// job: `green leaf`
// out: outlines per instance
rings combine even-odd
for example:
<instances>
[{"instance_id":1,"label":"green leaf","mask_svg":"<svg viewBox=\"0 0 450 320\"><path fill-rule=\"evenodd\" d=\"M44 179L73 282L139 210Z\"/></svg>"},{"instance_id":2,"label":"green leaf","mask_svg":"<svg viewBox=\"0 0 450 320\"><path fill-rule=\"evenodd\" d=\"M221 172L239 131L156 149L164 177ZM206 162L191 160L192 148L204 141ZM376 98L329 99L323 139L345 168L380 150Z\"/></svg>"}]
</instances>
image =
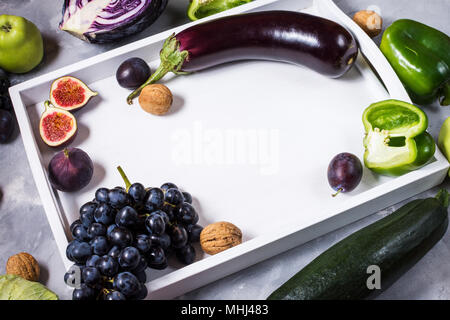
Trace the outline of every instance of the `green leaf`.
<instances>
[{"instance_id":1,"label":"green leaf","mask_svg":"<svg viewBox=\"0 0 450 320\"><path fill-rule=\"evenodd\" d=\"M0 300L58 300L58 296L43 285L38 282L28 281L19 276L13 275L7 274L9 275L0 275Z\"/></svg>"}]
</instances>

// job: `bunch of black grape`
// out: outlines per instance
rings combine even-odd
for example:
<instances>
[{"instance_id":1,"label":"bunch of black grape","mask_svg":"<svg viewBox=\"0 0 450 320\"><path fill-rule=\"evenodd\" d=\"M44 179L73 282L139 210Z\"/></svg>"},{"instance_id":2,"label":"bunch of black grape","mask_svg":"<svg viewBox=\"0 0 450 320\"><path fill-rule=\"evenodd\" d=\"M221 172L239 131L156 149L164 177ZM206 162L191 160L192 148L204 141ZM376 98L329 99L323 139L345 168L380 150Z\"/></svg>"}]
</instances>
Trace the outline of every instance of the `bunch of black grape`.
<instances>
[{"instance_id":1,"label":"bunch of black grape","mask_svg":"<svg viewBox=\"0 0 450 320\"><path fill-rule=\"evenodd\" d=\"M169 255L174 254L179 262L187 265L195 260L196 253L192 243L198 242L203 228L197 224L199 217L192 204L191 194L181 191L174 183L165 183L159 188L146 188L140 183L131 184L120 167L118 169L125 181L126 188L116 187L112 189L100 188L95 192L95 199L83 205L80 210L80 218L73 223L70 228L74 240L68 244L66 255L79 269L80 280L73 292L73 300L101 299L110 300L144 299L147 295L145 268L163 269L167 267ZM65 275L65 282L70 285L75 284L74 278L78 272L69 271Z\"/></svg>"}]
</instances>

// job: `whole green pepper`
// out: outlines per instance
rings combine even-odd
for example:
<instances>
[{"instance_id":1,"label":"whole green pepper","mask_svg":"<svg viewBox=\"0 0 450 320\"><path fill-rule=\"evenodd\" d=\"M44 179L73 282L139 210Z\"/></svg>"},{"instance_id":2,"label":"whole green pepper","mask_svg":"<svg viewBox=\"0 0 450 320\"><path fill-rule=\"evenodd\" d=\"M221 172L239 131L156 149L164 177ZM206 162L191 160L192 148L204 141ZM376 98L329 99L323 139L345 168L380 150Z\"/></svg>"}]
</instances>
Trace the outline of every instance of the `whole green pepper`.
<instances>
[{"instance_id":1,"label":"whole green pepper","mask_svg":"<svg viewBox=\"0 0 450 320\"><path fill-rule=\"evenodd\" d=\"M381 50L395 71L405 87L413 102L420 104L430 104L439 96L441 105L450 105L450 37L438 30L413 20L402 19L396 21L389 26L383 34L380 46Z\"/></svg>"},{"instance_id":2,"label":"whole green pepper","mask_svg":"<svg viewBox=\"0 0 450 320\"><path fill-rule=\"evenodd\" d=\"M188 16L192 21L196 20L233 8L252 1L253 0L192 0L188 8L188 13L187 11Z\"/></svg>"},{"instance_id":3,"label":"whole green pepper","mask_svg":"<svg viewBox=\"0 0 450 320\"><path fill-rule=\"evenodd\" d=\"M428 124L428 119L426 114L419 108L411 104L402 101L394 100L385 100L371 105L364 111L363 118L363 122L366 132L364 140L365 153L364 156L364 162L366 167L380 174L392 176L398 176L417 169L428 163L435 153L435 143L433 139L426 131Z\"/></svg>"}]
</instances>

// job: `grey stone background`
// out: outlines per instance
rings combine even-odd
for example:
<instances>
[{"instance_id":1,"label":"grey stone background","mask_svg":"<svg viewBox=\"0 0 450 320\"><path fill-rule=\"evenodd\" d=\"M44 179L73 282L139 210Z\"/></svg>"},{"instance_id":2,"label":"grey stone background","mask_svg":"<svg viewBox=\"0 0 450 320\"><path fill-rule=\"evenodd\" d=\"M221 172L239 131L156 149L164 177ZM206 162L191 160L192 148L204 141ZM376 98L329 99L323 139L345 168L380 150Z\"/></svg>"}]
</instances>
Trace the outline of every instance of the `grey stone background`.
<instances>
[{"instance_id":1,"label":"grey stone background","mask_svg":"<svg viewBox=\"0 0 450 320\"><path fill-rule=\"evenodd\" d=\"M0 146L0 274L5 273L5 267L8 257L23 250L34 255L39 262L42 269L41 281L59 295L61 299L71 299L71 291L63 283L64 267L60 258L30 171L20 133L16 127L12 142ZM62 1L48 0L0 0L0 14L10 14L23 16L35 23L42 32L45 43L45 58L38 68L27 74L13 76L11 80L15 84L92 56L172 27L188 22L185 11L189 0L171 0L167 9L157 22L142 33L111 45L94 45L85 43L57 29L61 13ZM327 248L346 236L392 212L404 203L403 202L279 255L184 295L179 299L264 299L275 289ZM450 299L450 230L412 269L407 272L394 284L376 298L381 299ZM376 5L380 10L386 28L394 19L409 18L424 22L450 35L450 0L337 0L337 4L349 15L370 5ZM436 103L426 108L430 121L430 132L436 140L441 125L446 117L450 116L450 108L442 108ZM434 196L439 188L450 188L450 183L448 178L441 187L434 188L414 198ZM381 35L373 40L379 44Z\"/></svg>"}]
</instances>

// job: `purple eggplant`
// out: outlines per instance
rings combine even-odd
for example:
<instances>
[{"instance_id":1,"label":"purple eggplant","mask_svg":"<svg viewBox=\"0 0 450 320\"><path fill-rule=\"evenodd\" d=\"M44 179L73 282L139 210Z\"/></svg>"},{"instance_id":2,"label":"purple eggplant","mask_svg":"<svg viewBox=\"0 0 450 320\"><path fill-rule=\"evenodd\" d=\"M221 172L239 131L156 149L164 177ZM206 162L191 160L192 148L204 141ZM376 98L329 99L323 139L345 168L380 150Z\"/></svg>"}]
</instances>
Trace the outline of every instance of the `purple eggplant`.
<instances>
[{"instance_id":1,"label":"purple eggplant","mask_svg":"<svg viewBox=\"0 0 450 320\"><path fill-rule=\"evenodd\" d=\"M165 42L160 54L161 65L146 82L128 96L127 101L131 105L133 100L146 85L156 82L169 72L180 74L194 72L228 62L253 59L279 61L305 66L324 75L334 78L340 77L348 71L355 62L358 51L358 46L353 36L342 26L332 21L319 17L299 12L285 11L266 11L225 17L193 26L169 37Z\"/></svg>"}]
</instances>

